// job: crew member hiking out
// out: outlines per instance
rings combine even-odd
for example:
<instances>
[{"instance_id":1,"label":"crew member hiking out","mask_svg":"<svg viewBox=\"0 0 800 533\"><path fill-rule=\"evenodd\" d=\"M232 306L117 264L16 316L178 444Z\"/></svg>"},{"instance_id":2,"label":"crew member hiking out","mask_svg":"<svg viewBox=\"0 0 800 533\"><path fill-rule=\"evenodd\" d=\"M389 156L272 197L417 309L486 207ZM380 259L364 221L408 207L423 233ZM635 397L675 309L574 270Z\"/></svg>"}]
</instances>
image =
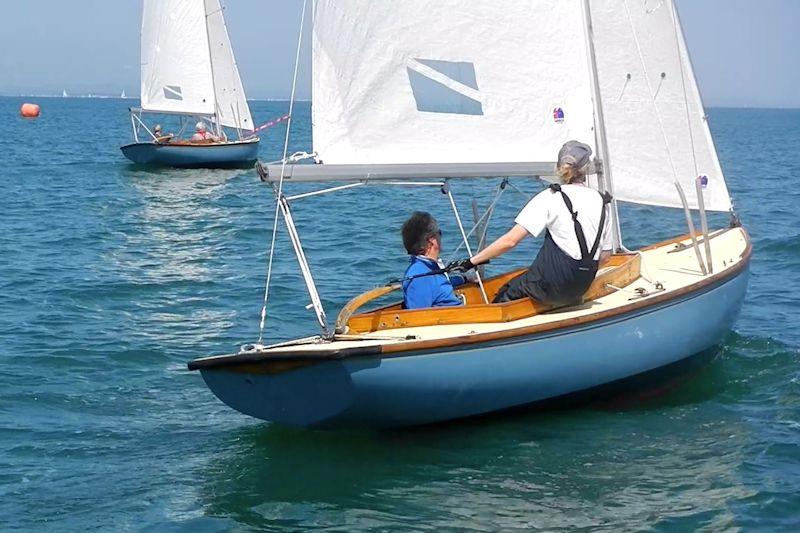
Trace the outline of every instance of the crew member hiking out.
<instances>
[{"instance_id":1,"label":"crew member hiking out","mask_svg":"<svg viewBox=\"0 0 800 533\"><path fill-rule=\"evenodd\" d=\"M466 271L503 254L514 248L529 235L538 236L545 230L544 243L527 271L511 280L499 289L494 299L496 303L529 297L543 303L561 306L579 303L595 277L600 260L611 253L610 218L607 214L607 206L611 199L586 186L585 179L592 152L590 147L577 141L568 141L559 151L556 172L563 184L553 184L530 200L515 219L515 224L509 231L473 257L452 263L449 268Z\"/></svg>"}]
</instances>

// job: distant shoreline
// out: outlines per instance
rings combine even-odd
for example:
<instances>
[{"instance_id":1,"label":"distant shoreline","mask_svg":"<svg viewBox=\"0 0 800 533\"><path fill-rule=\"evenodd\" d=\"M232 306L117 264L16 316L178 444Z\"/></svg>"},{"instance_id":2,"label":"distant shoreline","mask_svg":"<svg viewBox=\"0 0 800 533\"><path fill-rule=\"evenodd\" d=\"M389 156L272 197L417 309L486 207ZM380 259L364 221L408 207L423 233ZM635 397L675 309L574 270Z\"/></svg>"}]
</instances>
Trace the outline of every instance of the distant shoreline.
<instances>
[{"instance_id":1,"label":"distant shoreline","mask_svg":"<svg viewBox=\"0 0 800 533\"><path fill-rule=\"evenodd\" d=\"M72 95L64 96L56 94L0 94L0 98L37 98L60 99L106 99L129 100L139 100L139 95L122 97L117 95L97 95L93 94L83 95ZM283 98L249 98L246 100L253 102L289 102L289 99ZM295 102L311 102L311 99L296 99Z\"/></svg>"}]
</instances>

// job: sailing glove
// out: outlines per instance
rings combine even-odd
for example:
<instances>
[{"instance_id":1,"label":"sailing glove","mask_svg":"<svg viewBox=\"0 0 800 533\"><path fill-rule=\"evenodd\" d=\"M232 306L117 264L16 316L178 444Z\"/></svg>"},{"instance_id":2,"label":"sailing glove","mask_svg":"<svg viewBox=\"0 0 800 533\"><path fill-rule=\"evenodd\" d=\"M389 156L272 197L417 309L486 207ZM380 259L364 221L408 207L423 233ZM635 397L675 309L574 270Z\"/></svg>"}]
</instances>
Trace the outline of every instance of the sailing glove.
<instances>
[{"instance_id":1,"label":"sailing glove","mask_svg":"<svg viewBox=\"0 0 800 533\"><path fill-rule=\"evenodd\" d=\"M469 258L464 259L452 261L446 266L445 270L448 272L467 272L475 268L476 265L474 265Z\"/></svg>"}]
</instances>

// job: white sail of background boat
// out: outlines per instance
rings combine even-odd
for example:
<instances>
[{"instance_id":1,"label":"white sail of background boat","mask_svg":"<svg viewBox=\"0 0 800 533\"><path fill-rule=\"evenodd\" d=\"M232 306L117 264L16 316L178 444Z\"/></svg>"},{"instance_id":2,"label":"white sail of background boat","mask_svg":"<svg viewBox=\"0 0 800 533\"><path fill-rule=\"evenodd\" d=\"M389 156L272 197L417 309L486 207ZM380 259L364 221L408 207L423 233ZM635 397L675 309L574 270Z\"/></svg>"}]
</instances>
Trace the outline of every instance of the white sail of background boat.
<instances>
[{"instance_id":1,"label":"white sail of background boat","mask_svg":"<svg viewBox=\"0 0 800 533\"><path fill-rule=\"evenodd\" d=\"M141 108L131 109L135 143L122 147L123 153L135 162L179 166L222 166L255 161L259 139L252 134L254 128L251 114L232 49L220 0L144 0L141 41ZM159 142L143 119L144 114L178 115L182 118L180 135L197 120L204 121L222 141L204 145L181 143L172 138L169 143ZM229 140L227 128L235 130L237 138ZM146 131L147 142L140 142L141 129Z\"/></svg>"},{"instance_id":2,"label":"white sail of background boat","mask_svg":"<svg viewBox=\"0 0 800 533\"><path fill-rule=\"evenodd\" d=\"M65 89L62 89L62 95L60 95L64 98L68 97L68 95Z\"/></svg>"},{"instance_id":3,"label":"white sail of background boat","mask_svg":"<svg viewBox=\"0 0 800 533\"><path fill-rule=\"evenodd\" d=\"M751 245L733 213L730 226L709 233L705 211L734 212L716 153L673 0L517 0L506 2L439 0L377 2L370 0L317 0L313 16L313 155L317 164L258 165L261 178L278 186L277 214L283 215L322 335L270 346L247 345L237 354L202 358L191 362L215 394L234 409L259 418L299 426L333 427L354 426L383 427L428 423L629 389L631 384L680 371L709 357L732 327L746 292ZM400 288L394 283L355 297L341 311L335 323L330 325L292 217L291 206L312 194L286 195L284 187L295 181L351 180L350 188L372 184L438 185L448 195L460 228L461 223L453 193L459 177L505 177L491 205L499 200L509 177L530 176L552 179L556 153L571 138L590 144L598 156L593 187L613 194L615 254L600 270L582 305L555 309L531 300L489 304L497 289L521 270L504 273L460 290L467 306L409 310L396 303L361 312L362 306ZM616 201L684 209L690 233L631 252L623 246ZM699 210L703 236L697 237L689 210ZM463 243L469 252L468 232L462 228ZM318 193L341 191L342 185Z\"/></svg>"},{"instance_id":4,"label":"white sail of background boat","mask_svg":"<svg viewBox=\"0 0 800 533\"><path fill-rule=\"evenodd\" d=\"M122 99L126 99L126 93L124 89L121 91L120 98Z\"/></svg>"}]
</instances>

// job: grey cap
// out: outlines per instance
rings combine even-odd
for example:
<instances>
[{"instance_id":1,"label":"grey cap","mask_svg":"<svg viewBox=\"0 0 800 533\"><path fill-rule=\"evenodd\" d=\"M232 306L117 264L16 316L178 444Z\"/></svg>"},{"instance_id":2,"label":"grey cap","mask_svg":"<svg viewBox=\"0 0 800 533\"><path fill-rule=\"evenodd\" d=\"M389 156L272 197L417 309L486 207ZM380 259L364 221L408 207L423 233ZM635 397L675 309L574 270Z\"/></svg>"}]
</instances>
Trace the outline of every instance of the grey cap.
<instances>
[{"instance_id":1,"label":"grey cap","mask_svg":"<svg viewBox=\"0 0 800 533\"><path fill-rule=\"evenodd\" d=\"M573 140L572 140L565 143L559 151L558 156L558 164L569 164L578 169L582 169L589 164L592 153L591 147L583 143Z\"/></svg>"}]
</instances>

